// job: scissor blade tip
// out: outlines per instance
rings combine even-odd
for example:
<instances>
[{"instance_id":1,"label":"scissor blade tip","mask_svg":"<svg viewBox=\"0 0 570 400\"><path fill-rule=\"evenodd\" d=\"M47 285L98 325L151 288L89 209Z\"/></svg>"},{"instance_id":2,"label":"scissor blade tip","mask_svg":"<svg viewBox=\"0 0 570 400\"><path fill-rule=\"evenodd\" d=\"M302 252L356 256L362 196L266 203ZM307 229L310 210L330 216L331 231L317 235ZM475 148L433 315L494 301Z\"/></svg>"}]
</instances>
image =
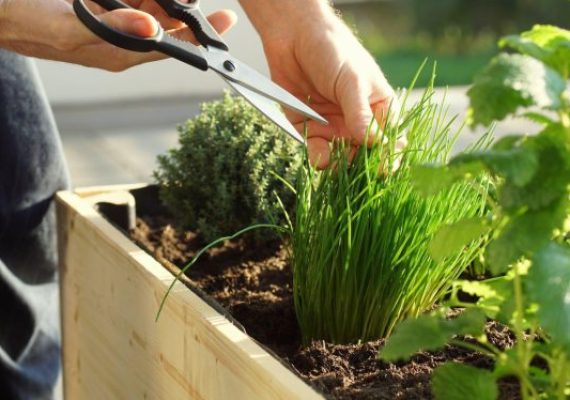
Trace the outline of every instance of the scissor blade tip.
<instances>
[{"instance_id":1,"label":"scissor blade tip","mask_svg":"<svg viewBox=\"0 0 570 400\"><path fill-rule=\"evenodd\" d=\"M290 135L294 140L303 145L307 145L306 139L302 136L300 135L291 135L290 133Z\"/></svg>"},{"instance_id":2,"label":"scissor blade tip","mask_svg":"<svg viewBox=\"0 0 570 400\"><path fill-rule=\"evenodd\" d=\"M329 124L328 120L318 114L312 114L308 116L311 119L323 125L327 125Z\"/></svg>"}]
</instances>

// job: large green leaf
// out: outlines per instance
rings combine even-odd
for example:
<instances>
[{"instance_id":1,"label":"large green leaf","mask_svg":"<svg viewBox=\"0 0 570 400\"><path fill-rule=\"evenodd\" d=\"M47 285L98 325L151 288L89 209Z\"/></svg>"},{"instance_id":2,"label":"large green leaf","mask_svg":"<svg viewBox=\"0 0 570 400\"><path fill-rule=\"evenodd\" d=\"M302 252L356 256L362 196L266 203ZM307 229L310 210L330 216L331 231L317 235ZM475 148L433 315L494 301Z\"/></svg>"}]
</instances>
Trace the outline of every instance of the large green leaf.
<instances>
[{"instance_id":1,"label":"large green leaf","mask_svg":"<svg viewBox=\"0 0 570 400\"><path fill-rule=\"evenodd\" d=\"M563 77L568 78L570 70L570 31L555 26L547 25L535 25L532 30L525 32L520 35L514 35L503 38L498 44L503 47L508 46L522 53L542 61L558 71Z\"/></svg>"},{"instance_id":2,"label":"large green leaf","mask_svg":"<svg viewBox=\"0 0 570 400\"><path fill-rule=\"evenodd\" d=\"M471 101L469 112L469 123L473 125L481 124L488 125L497 120L501 120L514 113L520 108L534 106L556 110L562 106L561 96L566 89L566 82L558 72L533 58L528 56L516 54L500 54L491 61L487 68L477 75L468 93Z\"/></svg>"},{"instance_id":3,"label":"large green leaf","mask_svg":"<svg viewBox=\"0 0 570 400\"><path fill-rule=\"evenodd\" d=\"M461 154L453 159L450 164L452 167L460 164L478 162L486 166L488 170L494 174L505 178L517 186L523 186L529 182L534 177L538 167L538 162L536 154L532 150L522 147L514 147L510 149L495 149L478 152Z\"/></svg>"},{"instance_id":4,"label":"large green leaf","mask_svg":"<svg viewBox=\"0 0 570 400\"><path fill-rule=\"evenodd\" d=\"M555 120L548 116L542 113L538 112L528 111L530 112L526 112L521 116L537 124L545 126L556 123Z\"/></svg>"},{"instance_id":5,"label":"large green leaf","mask_svg":"<svg viewBox=\"0 0 570 400\"><path fill-rule=\"evenodd\" d=\"M504 208L516 210L522 207L536 210L546 207L567 195L570 182L570 150L568 146L568 133L561 125L555 124L547 127L537 136L527 138L520 146L523 152L534 154L534 165L531 157L526 156L514 158L506 162L504 168L508 168L503 175L506 179L499 191L499 202ZM515 175L518 166L523 170L519 176ZM534 168L534 172L531 177L528 173ZM532 178L525 181L522 176Z\"/></svg>"},{"instance_id":6,"label":"large green leaf","mask_svg":"<svg viewBox=\"0 0 570 400\"><path fill-rule=\"evenodd\" d=\"M501 323L509 324L512 316L512 298L513 292L512 277L507 275L489 279L482 281L473 281L463 280L454 282L456 286L466 293L478 297L477 306L481 308L489 318L498 319Z\"/></svg>"},{"instance_id":7,"label":"large green leaf","mask_svg":"<svg viewBox=\"0 0 570 400\"><path fill-rule=\"evenodd\" d=\"M570 246L558 244L551 242L540 249L535 256L528 277L527 283L531 299L539 305L538 316L542 326L556 343L563 346L570 355Z\"/></svg>"},{"instance_id":8,"label":"large green leaf","mask_svg":"<svg viewBox=\"0 0 570 400\"><path fill-rule=\"evenodd\" d=\"M495 379L490 371L463 364L455 363L447 363L435 369L432 379L432 388L436 399L441 400L494 400L498 398L499 392Z\"/></svg>"},{"instance_id":9,"label":"large green leaf","mask_svg":"<svg viewBox=\"0 0 570 400\"><path fill-rule=\"evenodd\" d=\"M568 198L561 198L558 202L537 211L531 210L510 218L499 234L489 245L486 250L486 259L489 264L492 273L497 274L504 273L509 265L513 263L522 257L530 257L542 246L548 242L552 238L555 231L563 226L566 216L566 212L568 208Z\"/></svg>"},{"instance_id":10,"label":"large green leaf","mask_svg":"<svg viewBox=\"0 0 570 400\"><path fill-rule=\"evenodd\" d=\"M455 165L451 168L447 166L443 166L423 165L412 168L412 181L414 186L418 191L427 196L438 194L442 191L451 187L456 183L468 178L480 175L484 170L484 165L476 160L472 162L466 162Z\"/></svg>"},{"instance_id":11,"label":"large green leaf","mask_svg":"<svg viewBox=\"0 0 570 400\"><path fill-rule=\"evenodd\" d=\"M463 335L480 336L483 332L486 319L484 314L481 310L473 308L467 310L457 318L448 320L440 314L423 315L415 319L409 319L404 321L398 325L395 331L380 352L380 357L387 361L396 361L401 359L405 359L420 351L428 351L440 349L455 335Z\"/></svg>"},{"instance_id":12,"label":"large green leaf","mask_svg":"<svg viewBox=\"0 0 570 400\"><path fill-rule=\"evenodd\" d=\"M477 239L489 231L489 227L484 218L469 218L450 225L445 225L438 230L430 243L429 248L430 254L435 261L440 263L445 257L455 256L467 245L472 241Z\"/></svg>"}]
</instances>

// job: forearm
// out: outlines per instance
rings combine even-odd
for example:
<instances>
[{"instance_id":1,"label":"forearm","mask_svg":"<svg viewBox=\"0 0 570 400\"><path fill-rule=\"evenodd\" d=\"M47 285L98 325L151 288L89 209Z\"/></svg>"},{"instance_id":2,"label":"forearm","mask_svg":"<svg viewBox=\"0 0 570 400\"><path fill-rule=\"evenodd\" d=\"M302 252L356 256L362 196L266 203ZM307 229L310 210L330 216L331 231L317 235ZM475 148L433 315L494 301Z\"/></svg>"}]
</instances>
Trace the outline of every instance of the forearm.
<instances>
[{"instance_id":1,"label":"forearm","mask_svg":"<svg viewBox=\"0 0 570 400\"><path fill-rule=\"evenodd\" d=\"M4 23L7 19L6 17L7 9L7 3L9 3L5 0L0 0L0 23Z\"/></svg>"},{"instance_id":2,"label":"forearm","mask_svg":"<svg viewBox=\"0 0 570 400\"><path fill-rule=\"evenodd\" d=\"M247 14L252 23L263 38L271 35L272 31L279 32L280 36L286 31L290 31L297 26L306 26L304 20L307 24L314 23L318 19L322 26L322 21L337 22L338 20L328 0L239 0L240 4Z\"/></svg>"}]
</instances>

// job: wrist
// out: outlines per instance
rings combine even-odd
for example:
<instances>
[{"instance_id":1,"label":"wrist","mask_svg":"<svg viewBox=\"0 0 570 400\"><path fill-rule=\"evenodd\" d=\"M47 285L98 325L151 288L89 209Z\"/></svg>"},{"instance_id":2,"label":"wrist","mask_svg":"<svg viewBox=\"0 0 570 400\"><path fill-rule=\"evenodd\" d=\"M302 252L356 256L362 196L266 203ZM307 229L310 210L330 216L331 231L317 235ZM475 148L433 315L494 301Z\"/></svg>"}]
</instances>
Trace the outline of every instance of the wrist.
<instances>
[{"instance_id":1,"label":"wrist","mask_svg":"<svg viewBox=\"0 0 570 400\"><path fill-rule=\"evenodd\" d=\"M322 26L337 23L338 19L328 0L238 0L264 42L268 38L278 35L282 37L286 33L293 34L295 27L306 29L309 24Z\"/></svg>"},{"instance_id":2,"label":"wrist","mask_svg":"<svg viewBox=\"0 0 570 400\"><path fill-rule=\"evenodd\" d=\"M0 0L0 40L3 39L4 33L6 31L6 27L8 22L7 11L8 13L8 4L9 2L5 0Z\"/></svg>"}]
</instances>

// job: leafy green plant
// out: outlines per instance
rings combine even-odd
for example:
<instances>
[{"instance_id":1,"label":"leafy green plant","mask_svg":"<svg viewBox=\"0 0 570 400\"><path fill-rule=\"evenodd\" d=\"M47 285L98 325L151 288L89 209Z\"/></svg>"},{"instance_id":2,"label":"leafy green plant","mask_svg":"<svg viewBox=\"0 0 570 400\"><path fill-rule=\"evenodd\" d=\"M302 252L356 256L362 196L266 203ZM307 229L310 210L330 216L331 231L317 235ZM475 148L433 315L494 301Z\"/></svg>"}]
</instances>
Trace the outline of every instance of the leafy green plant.
<instances>
[{"instance_id":1,"label":"leafy green plant","mask_svg":"<svg viewBox=\"0 0 570 400\"><path fill-rule=\"evenodd\" d=\"M445 320L445 309L401 323L381 353L381 357L389 361L404 358L419 350L435 350L449 342L479 351L495 360L493 371L458 364L447 364L434 371L433 389L438 399L497 399L497 380L511 375L519 379L523 399L567 399L570 395L570 246L567 239L570 226L570 99L567 83L570 71L570 32L553 26L535 26L530 32L504 38L500 45L516 50L518 54L500 54L478 76L469 92L471 101L470 118L472 124L488 124L514 114L525 116L542 125L540 132L534 136L513 135L501 139L489 149L455 157L445 166L427 166L418 168L414 171L417 188L427 196L435 194L458 182L466 182L482 174L490 174L497 180L497 197L490 202L491 215L475 223L472 219L459 222L447 234L455 239L432 251L435 258L445 256L449 248L464 245L461 235L479 235L483 226L493 232L491 240L485 251L485 260L492 272L502 276L484 281L456 281L445 307L466 307L465 312L455 320ZM483 329L487 318L493 318L507 325L517 338L515 347L503 351L487 342ZM459 289L478 298L474 304L459 300ZM464 383L474 381L480 384L470 386L470 398L462 390ZM456 339L453 335L468 335L476 340L467 342Z\"/></svg>"},{"instance_id":2,"label":"leafy green plant","mask_svg":"<svg viewBox=\"0 0 570 400\"><path fill-rule=\"evenodd\" d=\"M446 116L446 107L433 100L433 88L429 87L417 104L402 112L397 121L388 123L383 133L386 143L377 144L370 149L362 147L350 165L347 160L344 147L338 144L333 156L335 167L318 173L307 164L298 179L296 217L292 226L293 281L295 309L304 340L323 339L340 344L388 336L397 322L407 317L421 315L442 297L451 283L477 255L483 240L479 234L468 246L449 251L452 256L436 260L429 257L428 248L430 238L443 226L468 218L477 219L483 215L485 203L485 183L457 183L430 198L423 197L413 190L411 168L429 162L446 162L456 136L452 132L452 121ZM396 140L407 131L408 145L404 150L396 148ZM401 158L401 167L394 173L378 173L392 170L397 158Z\"/></svg>"},{"instance_id":3,"label":"leafy green plant","mask_svg":"<svg viewBox=\"0 0 570 400\"><path fill-rule=\"evenodd\" d=\"M153 175L160 186L161 198L185 228L198 229L205 241L210 241L252 224L270 221L279 224L283 222L282 206L291 211L294 205L294 194L281 183L281 179L293 181L301 164L302 152L294 141L289 139L274 125L241 98L233 97L226 93L223 100L203 104L199 115L178 128L179 134L179 147L158 158L158 168ZM276 237L265 232L252 237L260 244Z\"/></svg>"}]
</instances>

